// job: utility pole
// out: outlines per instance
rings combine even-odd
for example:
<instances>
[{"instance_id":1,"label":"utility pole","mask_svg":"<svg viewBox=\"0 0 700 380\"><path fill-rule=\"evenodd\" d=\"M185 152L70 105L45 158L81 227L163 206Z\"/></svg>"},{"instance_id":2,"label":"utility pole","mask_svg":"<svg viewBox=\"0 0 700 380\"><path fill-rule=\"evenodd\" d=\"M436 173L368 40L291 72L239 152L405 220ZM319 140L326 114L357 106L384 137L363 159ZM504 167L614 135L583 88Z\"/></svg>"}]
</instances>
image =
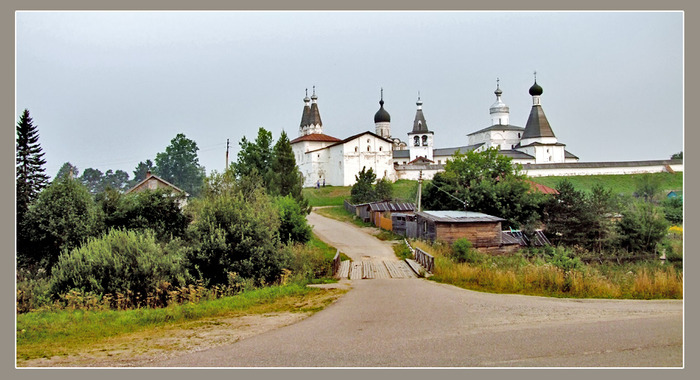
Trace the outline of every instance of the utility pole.
<instances>
[{"instance_id":1,"label":"utility pole","mask_svg":"<svg viewBox=\"0 0 700 380\"><path fill-rule=\"evenodd\" d=\"M422 185L422 170L420 170L419 175L418 187L417 198L417 211L421 211Z\"/></svg>"},{"instance_id":2,"label":"utility pole","mask_svg":"<svg viewBox=\"0 0 700 380\"><path fill-rule=\"evenodd\" d=\"M226 156L226 167L225 165L224 171L228 169L229 163L229 139L227 138Z\"/></svg>"}]
</instances>

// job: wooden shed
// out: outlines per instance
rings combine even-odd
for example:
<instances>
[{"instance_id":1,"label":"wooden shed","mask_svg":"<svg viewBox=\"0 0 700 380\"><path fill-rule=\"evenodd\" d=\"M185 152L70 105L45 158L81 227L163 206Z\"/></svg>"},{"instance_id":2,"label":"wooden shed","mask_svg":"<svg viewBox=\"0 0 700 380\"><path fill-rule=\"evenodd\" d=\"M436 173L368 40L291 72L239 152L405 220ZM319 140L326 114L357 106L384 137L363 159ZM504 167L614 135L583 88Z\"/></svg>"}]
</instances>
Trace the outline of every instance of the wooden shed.
<instances>
[{"instance_id":1,"label":"wooden shed","mask_svg":"<svg viewBox=\"0 0 700 380\"><path fill-rule=\"evenodd\" d=\"M385 201L383 202L373 202L366 205L366 207L369 217L369 221L377 226L388 230L392 230L392 220L391 215L394 213L413 214L415 207L414 203L402 202L391 202Z\"/></svg>"},{"instance_id":2,"label":"wooden shed","mask_svg":"<svg viewBox=\"0 0 700 380\"><path fill-rule=\"evenodd\" d=\"M424 211L420 212L416 212L417 237L422 239L434 241L438 240L446 242L450 244L461 238L465 238L469 240L475 248L500 247L502 244L502 232L501 227L502 223L505 219L477 212L459 211Z\"/></svg>"}]
</instances>

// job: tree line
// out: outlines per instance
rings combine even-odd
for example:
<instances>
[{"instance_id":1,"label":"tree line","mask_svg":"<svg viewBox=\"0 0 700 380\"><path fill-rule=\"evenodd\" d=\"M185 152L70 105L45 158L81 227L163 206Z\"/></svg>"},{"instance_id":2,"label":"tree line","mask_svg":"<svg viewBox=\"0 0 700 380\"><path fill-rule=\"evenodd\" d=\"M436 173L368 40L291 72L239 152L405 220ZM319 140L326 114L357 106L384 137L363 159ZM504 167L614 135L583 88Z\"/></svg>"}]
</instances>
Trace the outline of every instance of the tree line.
<instances>
[{"instance_id":1,"label":"tree line","mask_svg":"<svg viewBox=\"0 0 700 380\"><path fill-rule=\"evenodd\" d=\"M261 128L255 142L242 138L238 160L222 173L213 172L207 177L198 162L196 144L179 133L164 152L156 156L154 166L148 160L139 164L133 174L149 169L189 193L190 198L183 208L181 200L185 196L162 189L125 194L125 186L102 185L110 175L115 183L123 183L124 175L118 172L102 174L86 170L79 177L77 168L67 166L50 183L44 172L44 162L37 129L26 109L16 126L17 239L18 309L27 310L61 300L62 295L75 291L100 297L126 296L132 306L165 305L171 290L197 284L207 288L234 289L274 283L293 271L301 280L310 274L327 273L324 260L302 260L297 245L306 243L311 237L311 228L305 220L310 208L301 193L300 174L285 132L272 147L272 133ZM321 268L308 268L308 261L318 262Z\"/></svg>"},{"instance_id":2,"label":"tree line","mask_svg":"<svg viewBox=\"0 0 700 380\"><path fill-rule=\"evenodd\" d=\"M464 210L481 212L506 219L503 229L521 229L528 237L541 228L553 244L574 248L581 253L601 257L609 256L654 254L662 250L671 251L663 241L670 224L683 224L683 203L681 197L667 199L661 197L660 184L650 175L641 176L633 196L614 195L612 190L599 185L594 186L590 192L577 191L571 182L565 179L556 186L557 194L544 194L536 191L532 184L522 172L522 166L513 164L511 158L499 154L495 147L480 152L472 151L463 154L458 152L446 163L444 171L436 174L432 180L426 184L422 197L423 209L438 210Z\"/></svg>"}]
</instances>

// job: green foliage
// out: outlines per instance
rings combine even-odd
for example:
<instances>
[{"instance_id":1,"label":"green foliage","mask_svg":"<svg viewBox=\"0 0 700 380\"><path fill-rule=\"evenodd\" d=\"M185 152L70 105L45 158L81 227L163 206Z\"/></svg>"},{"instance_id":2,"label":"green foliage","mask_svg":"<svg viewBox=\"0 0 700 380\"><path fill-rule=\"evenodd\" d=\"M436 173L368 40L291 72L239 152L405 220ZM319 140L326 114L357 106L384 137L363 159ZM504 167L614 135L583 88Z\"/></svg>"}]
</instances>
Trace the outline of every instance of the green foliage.
<instances>
[{"instance_id":1,"label":"green foliage","mask_svg":"<svg viewBox=\"0 0 700 380\"><path fill-rule=\"evenodd\" d=\"M551 264L566 271L574 270L578 270L582 269L584 265L580 258L575 256L575 254L563 247L557 247L550 251L551 255L546 261Z\"/></svg>"},{"instance_id":2,"label":"green foliage","mask_svg":"<svg viewBox=\"0 0 700 380\"><path fill-rule=\"evenodd\" d=\"M634 193L634 197L640 198L647 202L655 201L661 191L661 182L659 177L648 174L643 174L636 179L636 185Z\"/></svg>"},{"instance_id":3,"label":"green foliage","mask_svg":"<svg viewBox=\"0 0 700 380\"><path fill-rule=\"evenodd\" d=\"M237 158L237 162L233 163L232 165L236 178L244 177L256 174L263 178L266 189L270 182L270 175L273 153L271 148L273 139L271 133L260 126L256 140L253 142L248 141L244 136L239 143L240 147Z\"/></svg>"},{"instance_id":4,"label":"green foliage","mask_svg":"<svg viewBox=\"0 0 700 380\"><path fill-rule=\"evenodd\" d=\"M374 190L375 195L375 199L381 201L391 201L393 197L393 186L390 180L386 178L379 179L376 184Z\"/></svg>"},{"instance_id":5,"label":"green foliage","mask_svg":"<svg viewBox=\"0 0 700 380\"><path fill-rule=\"evenodd\" d=\"M198 148L196 142L187 138L181 133L176 135L171 141L170 145L166 147L166 151L157 154L155 160L155 172L162 178L180 188L192 196L198 196L201 190L205 176L205 168L200 165L197 154Z\"/></svg>"},{"instance_id":6,"label":"green foliage","mask_svg":"<svg viewBox=\"0 0 700 380\"><path fill-rule=\"evenodd\" d=\"M674 159L683 159L683 151L681 151L679 152L674 154L669 158Z\"/></svg>"},{"instance_id":7,"label":"green foliage","mask_svg":"<svg viewBox=\"0 0 700 380\"><path fill-rule=\"evenodd\" d=\"M356 182L351 189L351 202L354 204L359 204L375 201L375 193L372 185L376 178L376 176L371 167L368 171L365 166L355 177Z\"/></svg>"},{"instance_id":8,"label":"green foliage","mask_svg":"<svg viewBox=\"0 0 700 380\"><path fill-rule=\"evenodd\" d=\"M308 214L310 207L302 192L302 176L296 163L296 160L286 133L283 131L273 149L270 166L270 182L268 191L271 195L288 196L292 196L303 210Z\"/></svg>"},{"instance_id":9,"label":"green foliage","mask_svg":"<svg viewBox=\"0 0 700 380\"><path fill-rule=\"evenodd\" d=\"M404 243L400 243L402 244L396 244L392 247L397 257L401 260L409 259L413 259L413 253L409 247Z\"/></svg>"},{"instance_id":10,"label":"green foliage","mask_svg":"<svg viewBox=\"0 0 700 380\"><path fill-rule=\"evenodd\" d=\"M146 177L148 172L155 172L155 166L153 162L149 159L144 162L144 161L139 162L135 168L133 172L134 176L130 184L132 187L147 178Z\"/></svg>"},{"instance_id":11,"label":"green foliage","mask_svg":"<svg viewBox=\"0 0 700 380\"><path fill-rule=\"evenodd\" d=\"M311 239L312 229L306 219L306 213L292 196L288 195L283 197L277 197L274 202L278 209L280 221L279 233L280 239L283 244L292 243L305 243Z\"/></svg>"},{"instance_id":12,"label":"green foliage","mask_svg":"<svg viewBox=\"0 0 700 380\"><path fill-rule=\"evenodd\" d=\"M77 247L88 238L99 234L103 226L103 215L84 186L77 181L66 177L57 179L50 184L39 196L29 209L23 228L27 230L31 239L26 249L18 250L18 262L19 266L28 265L38 265L43 268L49 270L56 261L60 253L65 250L71 250Z\"/></svg>"},{"instance_id":13,"label":"green foliage","mask_svg":"<svg viewBox=\"0 0 700 380\"><path fill-rule=\"evenodd\" d=\"M165 189L149 190L124 195L113 189L109 188L103 192L97 195L96 199L105 216L105 227L110 228L122 228L132 230L152 230L160 241L167 241L174 237L184 237L191 218L182 212L180 205L185 195L176 195Z\"/></svg>"},{"instance_id":14,"label":"green foliage","mask_svg":"<svg viewBox=\"0 0 700 380\"><path fill-rule=\"evenodd\" d=\"M43 166L46 162L43 158L44 154L39 143L39 136L37 127L33 125L33 120L26 108L20 117L16 127L16 202L17 220L20 226L23 221L30 204L35 200L40 192L48 186L48 177L45 173Z\"/></svg>"},{"instance_id":15,"label":"green foliage","mask_svg":"<svg viewBox=\"0 0 700 380\"><path fill-rule=\"evenodd\" d=\"M119 190L126 190L129 184L129 177L127 173L121 170L114 171L108 170L104 174L99 170L91 168L87 168L83 172L79 179L88 190L94 195L104 191L108 188Z\"/></svg>"},{"instance_id":16,"label":"green foliage","mask_svg":"<svg viewBox=\"0 0 700 380\"><path fill-rule=\"evenodd\" d=\"M376 181L376 185L373 185L376 179L376 175L372 168L363 167L363 169L355 176L356 182L352 187L350 193L351 197L350 201L354 204L358 204L379 201L388 201L392 200L393 194L393 184L388 179L384 178Z\"/></svg>"},{"instance_id":17,"label":"green foliage","mask_svg":"<svg viewBox=\"0 0 700 380\"><path fill-rule=\"evenodd\" d=\"M461 238L453 242L452 247L452 260L458 263L464 263L477 264L481 263L485 261L485 256L473 248L471 242L465 238Z\"/></svg>"},{"instance_id":18,"label":"green foliage","mask_svg":"<svg viewBox=\"0 0 700 380\"><path fill-rule=\"evenodd\" d=\"M619 245L628 251L634 253L656 253L657 244L660 243L666 234L669 226L661 209L657 206L649 202L635 201L629 205L627 209L622 213L622 218L617 224L619 236Z\"/></svg>"},{"instance_id":19,"label":"green foliage","mask_svg":"<svg viewBox=\"0 0 700 380\"><path fill-rule=\"evenodd\" d=\"M216 175L220 178L207 182L215 185L218 189L208 189L203 192L208 195L197 200L193 206L194 220L190 227L190 233L193 240L193 246L190 255L190 263L197 274L211 285L228 284L229 274L234 273L243 278L250 278L259 283L271 283L279 279L287 259L280 249L279 231L280 223L278 210L262 188L254 188L244 192L238 184L227 181L223 175Z\"/></svg>"},{"instance_id":20,"label":"green foliage","mask_svg":"<svg viewBox=\"0 0 700 380\"><path fill-rule=\"evenodd\" d=\"M520 171L519 167L513 167L511 158L498 154L497 148L490 148L482 152L470 151L465 154L457 152L445 166L445 171L436 174L431 182L427 183L423 191L422 198L423 209L442 210L466 210L480 212L504 218L508 221L504 227L511 227L518 228L539 218L539 212L544 196L539 193L533 192Z\"/></svg>"},{"instance_id":21,"label":"green foliage","mask_svg":"<svg viewBox=\"0 0 700 380\"><path fill-rule=\"evenodd\" d=\"M69 162L65 162L59 170L56 175L54 179L69 176L73 179L76 179L79 175L79 169L75 166L73 165Z\"/></svg>"},{"instance_id":22,"label":"green foliage","mask_svg":"<svg viewBox=\"0 0 700 380\"><path fill-rule=\"evenodd\" d=\"M171 284L184 285L187 279L184 263L185 258L182 250L164 251L158 244L153 234L149 232L139 232L113 229L100 238L92 238L85 244L78 248L62 253L53 271L50 285L52 294L59 295L75 289L96 294L136 294L136 306L142 306L149 295L155 294L160 287L167 287Z\"/></svg>"},{"instance_id":23,"label":"green foliage","mask_svg":"<svg viewBox=\"0 0 700 380\"><path fill-rule=\"evenodd\" d=\"M663 210L666 218L670 223L675 224L683 224L683 198L679 196L676 197L666 198L662 203Z\"/></svg>"},{"instance_id":24,"label":"green foliage","mask_svg":"<svg viewBox=\"0 0 700 380\"><path fill-rule=\"evenodd\" d=\"M601 252L612 247L614 243L615 231L612 219L619 209L618 198L612 195L612 191L599 185L593 186L590 193L576 190L571 182L565 179L556 186L559 193L544 203L542 220L545 225L545 231L551 241L555 244L561 244L571 247L577 246L597 252Z\"/></svg>"}]
</instances>

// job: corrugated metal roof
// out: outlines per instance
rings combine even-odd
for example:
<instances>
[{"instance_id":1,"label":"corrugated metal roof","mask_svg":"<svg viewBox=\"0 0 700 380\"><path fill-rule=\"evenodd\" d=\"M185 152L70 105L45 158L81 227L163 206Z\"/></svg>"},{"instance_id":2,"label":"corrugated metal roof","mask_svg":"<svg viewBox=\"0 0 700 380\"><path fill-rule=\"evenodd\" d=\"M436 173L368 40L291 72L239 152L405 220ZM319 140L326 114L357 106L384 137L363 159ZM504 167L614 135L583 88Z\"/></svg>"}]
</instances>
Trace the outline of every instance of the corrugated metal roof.
<instances>
[{"instance_id":1,"label":"corrugated metal roof","mask_svg":"<svg viewBox=\"0 0 700 380\"><path fill-rule=\"evenodd\" d=\"M438 222L464 223L483 222L501 222L506 220L502 218L477 212L465 211L445 211L442 210L438 211L428 211L416 212L416 214L428 219Z\"/></svg>"},{"instance_id":2,"label":"corrugated metal roof","mask_svg":"<svg viewBox=\"0 0 700 380\"><path fill-rule=\"evenodd\" d=\"M381 212L388 211L392 212L409 211L415 211L415 204L408 202L375 202L368 204L368 206L372 212L377 211Z\"/></svg>"}]
</instances>

